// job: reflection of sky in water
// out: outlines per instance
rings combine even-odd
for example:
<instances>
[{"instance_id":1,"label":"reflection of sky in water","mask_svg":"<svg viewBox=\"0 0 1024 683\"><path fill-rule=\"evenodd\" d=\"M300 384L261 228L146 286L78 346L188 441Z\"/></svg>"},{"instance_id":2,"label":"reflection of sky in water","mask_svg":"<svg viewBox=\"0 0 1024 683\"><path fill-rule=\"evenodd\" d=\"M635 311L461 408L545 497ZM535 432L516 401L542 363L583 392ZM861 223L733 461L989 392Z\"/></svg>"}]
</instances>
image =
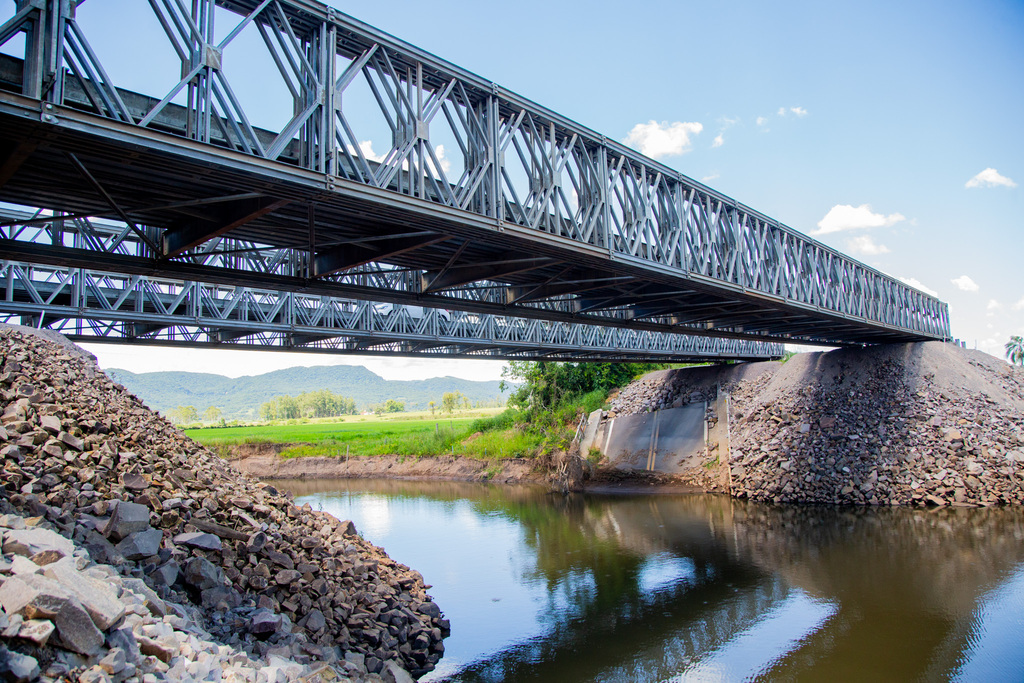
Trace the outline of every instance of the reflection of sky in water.
<instances>
[{"instance_id":1,"label":"reflection of sky in water","mask_svg":"<svg viewBox=\"0 0 1024 683\"><path fill-rule=\"evenodd\" d=\"M652 595L664 590L678 588L682 582L692 583L695 577L695 570L693 561L689 558L677 556L666 552L652 554L644 561L638 581L641 594Z\"/></svg>"},{"instance_id":2,"label":"reflection of sky in water","mask_svg":"<svg viewBox=\"0 0 1024 683\"><path fill-rule=\"evenodd\" d=\"M683 673L670 679L674 683L690 682L735 681L749 680L768 669L772 664L797 646L799 642L822 627L837 610L836 606L826 602L816 601L797 588L780 604L769 611L752 626L738 634Z\"/></svg>"},{"instance_id":3,"label":"reflection of sky in water","mask_svg":"<svg viewBox=\"0 0 1024 683\"><path fill-rule=\"evenodd\" d=\"M1005 583L981 598L973 631L969 639L970 648L965 654L966 661L962 663L951 680L965 683L975 681L1010 681L1024 670L1024 644L1021 639L1024 632L1024 565L1020 565L1012 576Z\"/></svg>"},{"instance_id":4,"label":"reflection of sky in water","mask_svg":"<svg viewBox=\"0 0 1024 683\"><path fill-rule=\"evenodd\" d=\"M510 646L544 636L548 629L544 616L552 610L566 610L568 601L564 595L549 595L543 580L522 581L535 564L532 550L523 543L521 526L497 514L481 514L466 501L446 502L354 493L333 495L323 494L295 498L297 506L307 502L341 519L351 519L365 539L385 548L391 557L420 571L426 583L435 585L429 591L453 625L451 635L445 642L446 652L436 671L420 680L435 680Z\"/></svg>"}]
</instances>

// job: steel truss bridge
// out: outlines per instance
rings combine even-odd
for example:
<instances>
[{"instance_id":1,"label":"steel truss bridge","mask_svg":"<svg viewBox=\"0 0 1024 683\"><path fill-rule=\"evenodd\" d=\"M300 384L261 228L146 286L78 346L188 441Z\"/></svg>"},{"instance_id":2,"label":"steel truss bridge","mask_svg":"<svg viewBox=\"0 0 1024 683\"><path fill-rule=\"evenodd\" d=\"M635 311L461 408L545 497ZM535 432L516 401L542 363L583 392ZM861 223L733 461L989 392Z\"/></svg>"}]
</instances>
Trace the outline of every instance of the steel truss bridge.
<instances>
[{"instance_id":1,"label":"steel truss bridge","mask_svg":"<svg viewBox=\"0 0 1024 683\"><path fill-rule=\"evenodd\" d=\"M0 310L13 322L56 330L75 340L205 346L373 354L548 360L649 361L756 360L782 356L782 344L564 323L346 299L317 295L95 271L87 269L0 260ZM124 236L125 226L97 224L84 219L39 221L39 216L0 211L6 231L24 238L26 231L50 241L57 232L77 227L75 242L91 238L106 243Z\"/></svg>"},{"instance_id":2,"label":"steel truss bridge","mask_svg":"<svg viewBox=\"0 0 1024 683\"><path fill-rule=\"evenodd\" d=\"M119 339L267 345L298 349L569 358L762 357L780 355L779 342L858 344L949 338L946 304L878 272L642 155L478 76L313 0L150 0L148 10L167 41L129 58L148 67L146 93L117 80L127 55L111 30L87 37L88 14L101 3L76 4L76 0L17 0L15 12L0 27L0 113L0 200L9 206L0 226L4 295L0 311L79 334ZM288 115L268 125L261 101L232 86L255 78L292 104ZM262 46L264 60L252 59L242 44Z\"/></svg>"}]
</instances>

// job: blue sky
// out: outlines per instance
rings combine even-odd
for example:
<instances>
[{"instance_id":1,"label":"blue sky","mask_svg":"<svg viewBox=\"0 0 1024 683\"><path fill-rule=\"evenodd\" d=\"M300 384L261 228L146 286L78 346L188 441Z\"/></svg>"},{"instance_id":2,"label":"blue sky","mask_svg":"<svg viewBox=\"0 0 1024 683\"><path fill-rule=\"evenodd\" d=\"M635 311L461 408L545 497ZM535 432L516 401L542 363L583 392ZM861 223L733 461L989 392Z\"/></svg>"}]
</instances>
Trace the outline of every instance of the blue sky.
<instances>
[{"instance_id":1,"label":"blue sky","mask_svg":"<svg viewBox=\"0 0 1024 683\"><path fill-rule=\"evenodd\" d=\"M950 304L953 335L1000 357L1010 334L1024 334L1024 279L1020 275L1024 193L1024 2L650 2L630 3L518 0L514 5L464 0L394 1L384 3L331 2L337 8L506 87L614 139L620 140L756 209L884 271L931 292ZM429 373L494 377L499 363L385 361L407 373L414 367L437 367ZM149 11L146 2L86 3L78 16L119 6L122 17ZM126 62L113 67L127 77L150 78L139 66ZM163 39L140 29L120 39L142 43ZM322 360L299 354L282 363L309 364ZM238 89L263 93L259 79ZM222 354L214 366L229 366Z\"/></svg>"}]
</instances>

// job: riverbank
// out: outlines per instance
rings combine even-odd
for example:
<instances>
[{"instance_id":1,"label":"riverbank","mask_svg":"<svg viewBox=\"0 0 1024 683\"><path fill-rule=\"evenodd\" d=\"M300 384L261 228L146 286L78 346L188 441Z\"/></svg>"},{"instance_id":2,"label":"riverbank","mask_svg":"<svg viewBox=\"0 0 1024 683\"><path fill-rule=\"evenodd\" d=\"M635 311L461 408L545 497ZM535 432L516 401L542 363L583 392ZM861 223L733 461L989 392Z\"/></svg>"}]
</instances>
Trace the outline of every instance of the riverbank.
<instances>
[{"instance_id":1,"label":"riverbank","mask_svg":"<svg viewBox=\"0 0 1024 683\"><path fill-rule=\"evenodd\" d=\"M728 424L728 445L705 460L707 472L722 471L731 495L758 501L855 505L985 506L1024 503L1024 368L1012 366L989 355L936 341L799 354L787 361L655 372L628 386L612 404L612 415L626 415L667 407L693 394L703 400L716 397L719 388L729 396Z\"/></svg>"},{"instance_id":2,"label":"riverbank","mask_svg":"<svg viewBox=\"0 0 1024 683\"><path fill-rule=\"evenodd\" d=\"M408 680L432 670L442 655L449 624L428 594L423 577L359 536L352 524L292 502L290 495L251 479L187 437L98 370L94 358L59 336L0 326L0 436L2 557L0 564L0 640L6 662L19 665L19 680L145 681L206 679L216 671L231 680L257 680L262 669L270 680Z\"/></svg>"},{"instance_id":3,"label":"riverbank","mask_svg":"<svg viewBox=\"0 0 1024 683\"><path fill-rule=\"evenodd\" d=\"M651 373L623 388L612 401L605 419L707 401L718 405L719 390L728 396L728 410L714 418L725 423L720 447L709 450L697 465L672 476L619 470L607 464L591 469L584 488L657 488L723 493L756 501L853 505L985 506L1024 503L1024 370L986 354L935 341L798 354L785 363L770 362L688 368ZM371 477L527 483L551 483L558 475L558 465L522 459L501 461L443 457L309 458L281 459L266 451L251 454L242 447L236 465L255 476L275 478Z\"/></svg>"},{"instance_id":4,"label":"riverbank","mask_svg":"<svg viewBox=\"0 0 1024 683\"><path fill-rule=\"evenodd\" d=\"M247 444L229 448L230 463L241 471L261 479L305 479L380 478L418 480L440 480L509 483L542 483L546 476L536 468L536 461L524 459L483 460L457 456L439 456L405 457L396 455L347 457L309 457L281 458L280 451L289 444Z\"/></svg>"}]
</instances>

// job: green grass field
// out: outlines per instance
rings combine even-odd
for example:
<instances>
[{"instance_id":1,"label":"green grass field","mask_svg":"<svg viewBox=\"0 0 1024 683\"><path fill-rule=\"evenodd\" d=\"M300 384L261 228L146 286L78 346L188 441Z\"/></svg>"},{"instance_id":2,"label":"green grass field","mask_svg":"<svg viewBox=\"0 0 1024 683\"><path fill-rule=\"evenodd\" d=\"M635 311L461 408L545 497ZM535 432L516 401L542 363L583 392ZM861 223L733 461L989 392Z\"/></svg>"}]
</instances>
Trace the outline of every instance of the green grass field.
<instances>
[{"instance_id":1,"label":"green grass field","mask_svg":"<svg viewBox=\"0 0 1024 683\"><path fill-rule=\"evenodd\" d=\"M478 426L474 426L478 419L491 416L499 410L472 411L471 416L445 418L417 415L403 419L395 416L353 416L340 421L317 421L308 423L255 425L239 427L187 429L185 434L204 445L221 450L243 444L273 443L294 444L281 452L284 457L325 456L368 456L389 454L411 456L450 454L484 458L531 457L539 444L537 437L512 430L489 431L473 438Z\"/></svg>"}]
</instances>

